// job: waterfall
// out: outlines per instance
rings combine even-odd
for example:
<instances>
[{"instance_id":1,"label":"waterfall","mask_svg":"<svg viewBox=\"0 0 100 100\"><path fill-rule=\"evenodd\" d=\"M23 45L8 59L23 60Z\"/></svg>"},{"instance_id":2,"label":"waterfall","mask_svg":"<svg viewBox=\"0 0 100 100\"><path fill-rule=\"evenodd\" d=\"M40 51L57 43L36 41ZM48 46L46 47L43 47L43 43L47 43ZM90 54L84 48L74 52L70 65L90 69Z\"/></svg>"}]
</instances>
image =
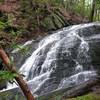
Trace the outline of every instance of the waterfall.
<instances>
[{"instance_id":1,"label":"waterfall","mask_svg":"<svg viewBox=\"0 0 100 100\"><path fill-rule=\"evenodd\" d=\"M25 79L31 83L31 88L32 92L38 95L45 93L47 93L56 89L72 86L77 85L88 80L97 75L94 67L92 64L92 60L90 52L91 51L90 46L91 41L88 39L94 39L95 35L99 34L100 33L100 24L98 23L92 23L88 24L74 25L60 30L51 35L49 35L41 40L38 45L37 49L34 51L33 52L30 57L27 58L25 62L19 70L20 73L26 76L23 78ZM95 28L96 26L99 27L99 28ZM96 32L97 29L97 34Z\"/></svg>"}]
</instances>

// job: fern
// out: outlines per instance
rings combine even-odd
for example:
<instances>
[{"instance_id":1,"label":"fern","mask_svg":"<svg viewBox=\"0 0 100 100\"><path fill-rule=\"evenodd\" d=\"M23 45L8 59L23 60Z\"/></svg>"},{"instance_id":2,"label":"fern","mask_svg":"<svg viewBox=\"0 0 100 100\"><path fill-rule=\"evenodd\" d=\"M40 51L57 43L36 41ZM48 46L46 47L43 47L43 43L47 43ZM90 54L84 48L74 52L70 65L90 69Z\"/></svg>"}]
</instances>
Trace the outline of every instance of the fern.
<instances>
[{"instance_id":1,"label":"fern","mask_svg":"<svg viewBox=\"0 0 100 100\"><path fill-rule=\"evenodd\" d=\"M5 80L9 81L14 79L15 76L16 78L16 74L8 71L0 71L0 81Z\"/></svg>"}]
</instances>

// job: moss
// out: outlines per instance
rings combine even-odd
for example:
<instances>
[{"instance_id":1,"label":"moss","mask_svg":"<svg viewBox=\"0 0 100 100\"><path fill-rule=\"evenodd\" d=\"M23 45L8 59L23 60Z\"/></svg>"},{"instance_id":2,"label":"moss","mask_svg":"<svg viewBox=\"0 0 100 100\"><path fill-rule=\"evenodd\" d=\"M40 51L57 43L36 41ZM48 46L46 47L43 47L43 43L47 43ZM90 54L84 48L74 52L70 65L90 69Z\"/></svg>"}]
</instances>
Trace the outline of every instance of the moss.
<instances>
[{"instance_id":1,"label":"moss","mask_svg":"<svg viewBox=\"0 0 100 100\"><path fill-rule=\"evenodd\" d=\"M91 94L86 95L74 98L70 99L65 99L68 100L100 100L100 95L95 94L91 93Z\"/></svg>"}]
</instances>

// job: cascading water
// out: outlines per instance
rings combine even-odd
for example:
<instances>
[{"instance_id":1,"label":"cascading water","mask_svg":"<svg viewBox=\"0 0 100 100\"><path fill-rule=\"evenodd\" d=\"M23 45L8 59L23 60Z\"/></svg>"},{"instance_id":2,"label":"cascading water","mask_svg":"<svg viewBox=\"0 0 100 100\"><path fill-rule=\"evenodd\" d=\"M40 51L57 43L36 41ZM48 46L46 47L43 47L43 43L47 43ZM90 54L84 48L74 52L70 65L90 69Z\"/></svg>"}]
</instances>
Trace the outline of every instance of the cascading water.
<instances>
[{"instance_id":1,"label":"cascading water","mask_svg":"<svg viewBox=\"0 0 100 100\"><path fill-rule=\"evenodd\" d=\"M24 78L31 83L31 88L32 92L38 95L42 94L47 93L56 89L61 88L77 85L83 82L88 80L93 77L97 75L95 71L96 71L93 64L92 63L91 53L92 47L90 47L92 43L90 39L95 40L93 37L96 35L100 34L100 23L90 23L92 24L87 24L75 25L70 27L64 28L61 30L57 32L42 39L38 45L37 49L33 52L31 56L27 58L25 62L22 66L19 71L26 76ZM98 39L99 41L100 39L100 38Z\"/></svg>"}]
</instances>

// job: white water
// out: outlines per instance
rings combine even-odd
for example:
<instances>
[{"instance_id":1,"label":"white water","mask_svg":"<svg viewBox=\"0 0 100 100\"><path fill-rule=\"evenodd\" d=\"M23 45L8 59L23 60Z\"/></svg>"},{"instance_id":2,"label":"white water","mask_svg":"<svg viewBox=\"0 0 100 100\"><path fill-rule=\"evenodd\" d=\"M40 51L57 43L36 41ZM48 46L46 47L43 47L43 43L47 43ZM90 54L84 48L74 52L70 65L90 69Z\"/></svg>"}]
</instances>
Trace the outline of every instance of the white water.
<instances>
[{"instance_id":1,"label":"white water","mask_svg":"<svg viewBox=\"0 0 100 100\"><path fill-rule=\"evenodd\" d=\"M73 85L71 84L76 84L76 85L86 81L90 79L89 78L93 76L93 77L97 75L96 74L94 71L82 71L84 72L80 72L70 77L64 78L61 82L58 87L59 88L69 87Z\"/></svg>"},{"instance_id":2,"label":"white water","mask_svg":"<svg viewBox=\"0 0 100 100\"><path fill-rule=\"evenodd\" d=\"M82 25L75 25L71 27L68 28L64 28L61 30L52 35L46 37L41 41L40 42L38 47L32 54L29 58L27 58L25 62L20 69L20 73L25 75L25 77L24 78L29 81L29 80L33 82L32 89L33 92L38 90L50 77L51 73L55 72L55 71L58 67L57 63L56 62L59 58L60 60L64 59L63 57L57 58L57 57L58 54L61 48L62 52L61 50L60 54L62 54L66 53L66 56L69 57L72 55L72 54L68 46L73 46L74 41L78 40L77 39L81 41L79 46L78 49L77 57L75 60L74 58L72 59L76 64L75 68L72 68L75 70L72 70L73 74L74 75L68 76L69 77L63 76L63 77L60 81L58 88L67 87L65 86L70 86L72 84L78 84L84 81L86 81L92 77L96 75L95 71L93 71L93 68L91 64L90 63L89 70L84 70L84 66L80 63L82 59L82 61L86 61L88 58L90 61L88 62L91 62L91 58L88 54L89 50L89 47L88 42L87 42L83 39L85 38L80 36L77 30L88 27L93 25L95 24L86 24ZM84 59L78 58L82 56L81 55L85 57ZM39 66L39 63L42 59L43 61ZM63 65L66 67L67 62ZM68 72L64 72L65 74ZM54 76L52 77L56 77L58 76ZM63 73L62 75L64 75ZM97 26L97 23L96 24ZM8 87L9 89L9 86Z\"/></svg>"}]
</instances>

